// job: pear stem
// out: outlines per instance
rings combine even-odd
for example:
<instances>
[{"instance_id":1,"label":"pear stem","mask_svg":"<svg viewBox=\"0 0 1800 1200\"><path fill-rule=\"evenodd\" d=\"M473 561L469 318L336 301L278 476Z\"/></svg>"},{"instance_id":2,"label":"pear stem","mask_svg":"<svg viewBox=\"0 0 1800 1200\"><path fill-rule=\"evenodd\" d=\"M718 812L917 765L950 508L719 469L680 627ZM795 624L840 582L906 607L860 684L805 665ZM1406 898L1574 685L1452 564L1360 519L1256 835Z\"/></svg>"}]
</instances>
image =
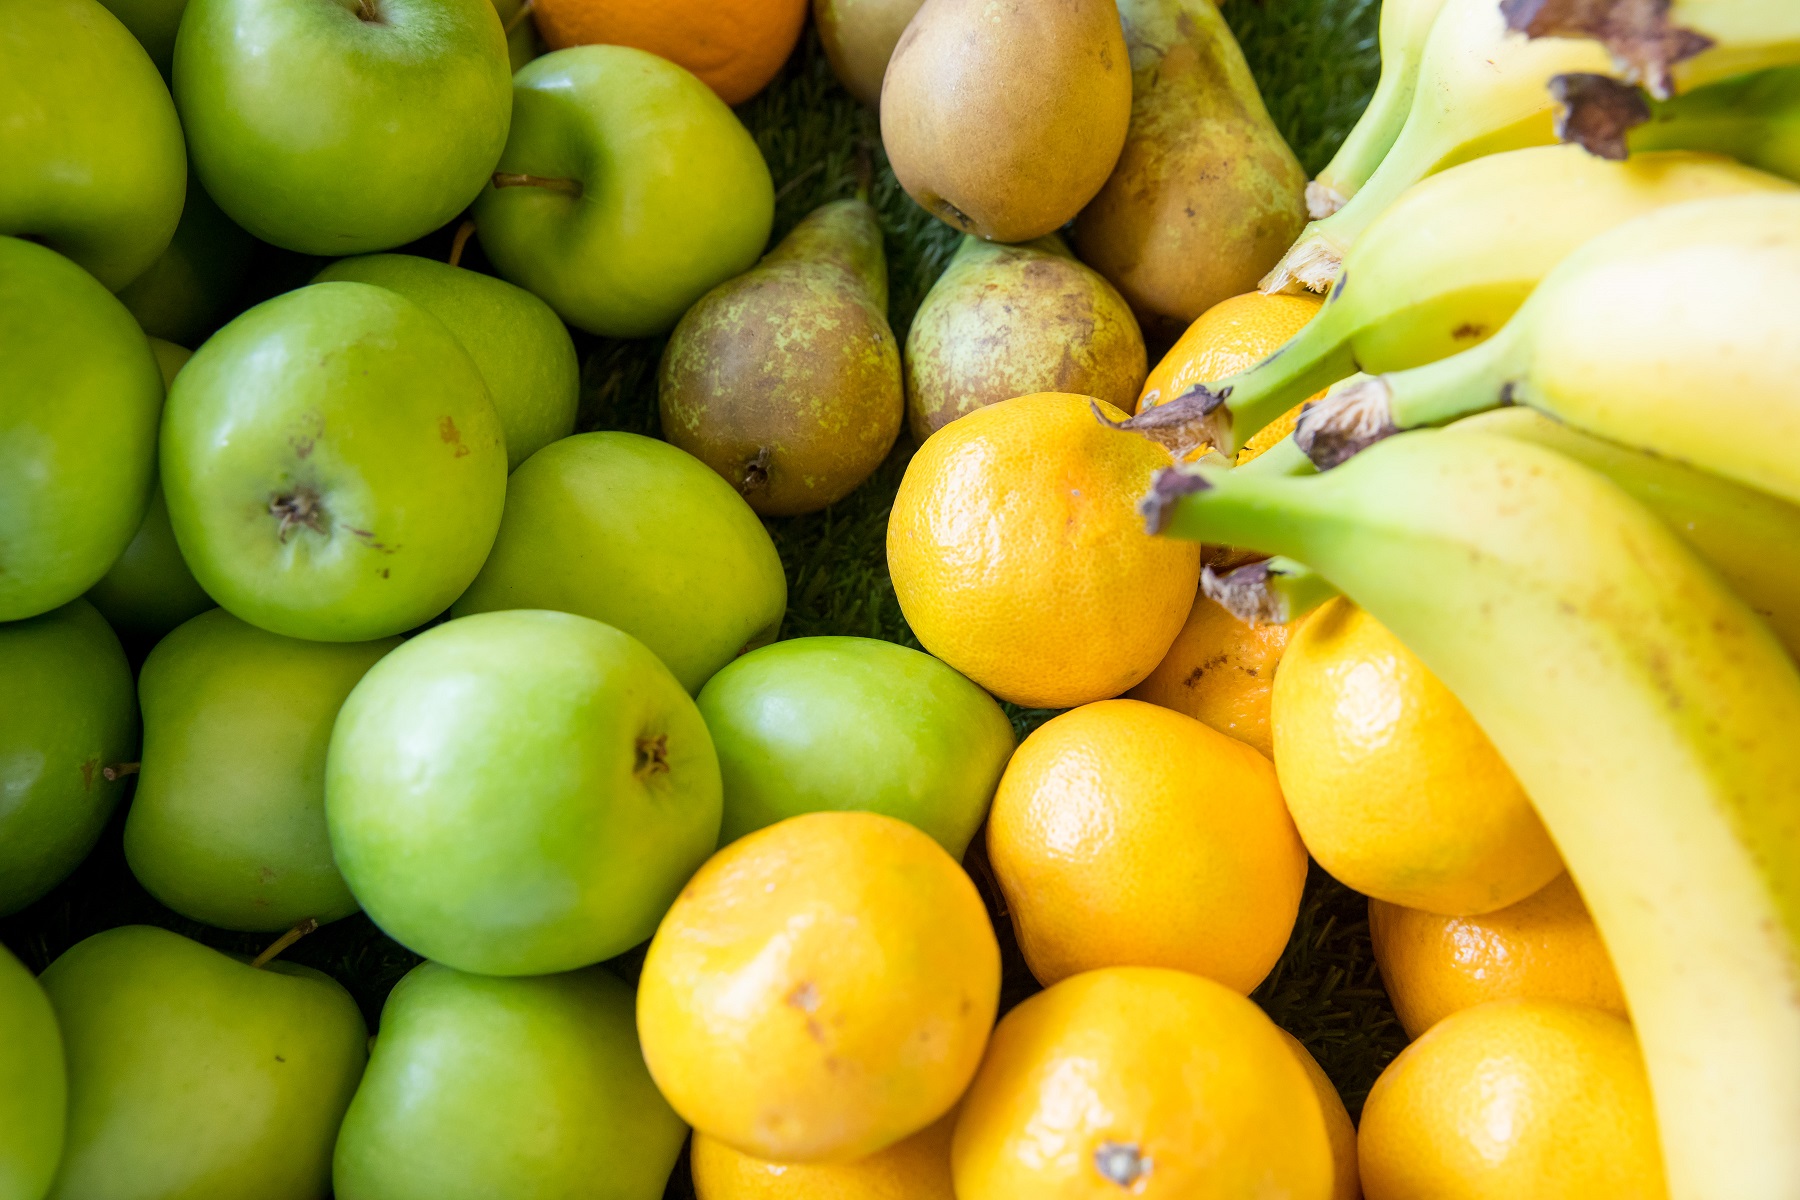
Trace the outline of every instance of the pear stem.
<instances>
[{"instance_id":1,"label":"pear stem","mask_svg":"<svg viewBox=\"0 0 1800 1200\"><path fill-rule=\"evenodd\" d=\"M315 931L318 927L318 921L310 916L302 919L262 951L249 965L254 969L263 969L271 961L303 937Z\"/></svg>"},{"instance_id":2,"label":"pear stem","mask_svg":"<svg viewBox=\"0 0 1800 1200\"><path fill-rule=\"evenodd\" d=\"M572 179L543 177L529 174L517 173L496 172L492 177L493 186L497 188L516 187L534 187L563 193L573 197L579 197L583 191L583 186L580 181Z\"/></svg>"},{"instance_id":3,"label":"pear stem","mask_svg":"<svg viewBox=\"0 0 1800 1200\"><path fill-rule=\"evenodd\" d=\"M472 219L465 219L460 225L455 233L448 258L448 265L458 268L470 237L475 233L476 227Z\"/></svg>"},{"instance_id":4,"label":"pear stem","mask_svg":"<svg viewBox=\"0 0 1800 1200\"><path fill-rule=\"evenodd\" d=\"M854 168L856 183L855 198L864 203L870 203L874 173L872 154L867 142L858 141L854 159Z\"/></svg>"},{"instance_id":5,"label":"pear stem","mask_svg":"<svg viewBox=\"0 0 1800 1200\"><path fill-rule=\"evenodd\" d=\"M504 25L504 32L509 35L526 19L533 13L535 6L535 0L525 0L517 11Z\"/></svg>"},{"instance_id":6,"label":"pear stem","mask_svg":"<svg viewBox=\"0 0 1800 1200\"><path fill-rule=\"evenodd\" d=\"M102 769L102 775L109 782L118 780L124 777L137 774L141 766L141 762L123 762L118 764L108 765Z\"/></svg>"}]
</instances>

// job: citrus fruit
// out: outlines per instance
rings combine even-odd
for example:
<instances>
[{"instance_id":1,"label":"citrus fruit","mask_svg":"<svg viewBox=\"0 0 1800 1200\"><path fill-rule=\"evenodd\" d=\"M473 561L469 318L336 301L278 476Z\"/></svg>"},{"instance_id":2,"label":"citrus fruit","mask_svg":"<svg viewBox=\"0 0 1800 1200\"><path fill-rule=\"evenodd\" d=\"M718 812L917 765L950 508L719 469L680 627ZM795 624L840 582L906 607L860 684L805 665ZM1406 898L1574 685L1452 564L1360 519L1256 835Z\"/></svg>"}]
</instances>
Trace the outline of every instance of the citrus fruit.
<instances>
[{"instance_id":1,"label":"citrus fruit","mask_svg":"<svg viewBox=\"0 0 1800 1200\"><path fill-rule=\"evenodd\" d=\"M728 104L738 104L762 90L782 66L798 41L807 9L807 0L535 0L534 20L552 49L597 43L631 46L665 57L697 75Z\"/></svg>"},{"instance_id":2,"label":"citrus fruit","mask_svg":"<svg viewBox=\"0 0 1800 1200\"><path fill-rule=\"evenodd\" d=\"M1513 774L1461 704L1398 639L1357 606L1338 598L1321 607L1292 636L1275 679L1270 706L1276 765L1290 811L1309 851L1328 872L1356 891L1396 904L1454 915L1489 912L1530 896L1563 870L1558 853Z\"/></svg>"},{"instance_id":3,"label":"citrus fruit","mask_svg":"<svg viewBox=\"0 0 1800 1200\"><path fill-rule=\"evenodd\" d=\"M1163 659L1128 695L1191 716L1212 728L1243 741L1267 757L1274 756L1270 728L1270 695L1276 671L1294 626L1287 624L1248 625L1197 589L1188 617Z\"/></svg>"},{"instance_id":4,"label":"citrus fruit","mask_svg":"<svg viewBox=\"0 0 1800 1200\"><path fill-rule=\"evenodd\" d=\"M1448 1014L1491 1000L1510 998L1555 999L1586 1004L1627 1017L1625 999L1608 953L1572 879L1565 873L1526 899L1488 914L1452 918L1371 899L1369 919L1375 957L1393 1007L1408 1036L1415 1038Z\"/></svg>"},{"instance_id":5,"label":"citrus fruit","mask_svg":"<svg viewBox=\"0 0 1800 1200\"><path fill-rule=\"evenodd\" d=\"M1464 1010L1445 1018L1398 1056L1379 1077L1365 1105L1359 1137L1360 1170L1366 1200L1662 1200L1666 1193L1650 1090L1638 1046L1626 1021L1595 1008L1558 1001L1501 1000Z\"/></svg>"},{"instance_id":6,"label":"citrus fruit","mask_svg":"<svg viewBox=\"0 0 1800 1200\"><path fill-rule=\"evenodd\" d=\"M1313 296L1251 292L1219 301L1195 320L1148 376L1138 402L1138 412L1172 400L1197 383L1214 383L1257 365L1295 335L1318 312L1323 300ZM1297 405L1286 414L1251 437L1238 456L1239 463L1250 460L1291 433L1301 405Z\"/></svg>"},{"instance_id":7,"label":"citrus fruit","mask_svg":"<svg viewBox=\"0 0 1800 1200\"><path fill-rule=\"evenodd\" d=\"M1357 1155L1356 1128L1335 1085L1308 1049L1290 1033L1278 1026L1277 1030L1302 1066L1318 1100L1326 1128L1333 1169L1331 1200L1360 1200L1361 1192Z\"/></svg>"},{"instance_id":8,"label":"citrus fruit","mask_svg":"<svg viewBox=\"0 0 1800 1200\"><path fill-rule=\"evenodd\" d=\"M692 1147L692 1175L698 1200L954 1200L949 1153L956 1115L954 1110L925 1129L877 1153L846 1163L794 1164L775 1163L748 1156L704 1134L695 1134Z\"/></svg>"},{"instance_id":9,"label":"citrus fruit","mask_svg":"<svg viewBox=\"0 0 1800 1200\"><path fill-rule=\"evenodd\" d=\"M1149 536L1135 507L1157 470L1170 466L1169 453L1142 436L1109 428L1095 419L1094 404L1116 421L1125 415L1108 404L1065 393L1035 393L980 408L934 432L911 461L895 498L887 534L888 566L903 614L924 647L997 696L1027 707L1068 707L1118 695L1142 680L1165 654L1190 609L1199 576L1198 544Z\"/></svg>"},{"instance_id":10,"label":"citrus fruit","mask_svg":"<svg viewBox=\"0 0 1800 1200\"><path fill-rule=\"evenodd\" d=\"M1102 966L1158 966L1191 971L1248 994L1277 961L1293 927L1307 868L1306 854L1286 811L1272 766L1260 753L1181 714L1130 699L1092 703L1049 720L1023 741L1002 777L989 818L987 850L1027 963L1044 985Z\"/></svg>"},{"instance_id":11,"label":"citrus fruit","mask_svg":"<svg viewBox=\"0 0 1800 1200\"><path fill-rule=\"evenodd\" d=\"M1326 1200L1332 1187L1331 1152L1319 1104L1304 1068L1257 1006L1221 985L1188 973L1154 968L1110 968L1072 977L1024 1001L1001 1021L959 1116L952 1150L957 1200L1098 1200L1129 1195L1157 1200L1258 1196Z\"/></svg>"},{"instance_id":12,"label":"citrus fruit","mask_svg":"<svg viewBox=\"0 0 1800 1200\"><path fill-rule=\"evenodd\" d=\"M719 852L692 878L659 927L645 960L638 997L638 1024L646 1060L662 1093L695 1129L754 1157L785 1162L847 1161L879 1151L933 1123L953 1106L977 1068L996 1011L1000 972L998 946L977 889L955 861L926 834L894 818L870 812L804 814L747 835Z\"/></svg>"}]
</instances>

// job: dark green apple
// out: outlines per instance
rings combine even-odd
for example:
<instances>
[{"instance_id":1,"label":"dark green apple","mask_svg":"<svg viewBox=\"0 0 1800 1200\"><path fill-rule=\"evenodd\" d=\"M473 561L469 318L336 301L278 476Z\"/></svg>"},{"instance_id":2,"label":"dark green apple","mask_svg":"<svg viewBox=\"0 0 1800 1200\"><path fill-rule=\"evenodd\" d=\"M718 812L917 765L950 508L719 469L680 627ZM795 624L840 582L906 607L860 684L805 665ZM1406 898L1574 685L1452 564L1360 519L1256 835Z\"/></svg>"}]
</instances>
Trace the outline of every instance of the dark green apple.
<instances>
[{"instance_id":1,"label":"dark green apple","mask_svg":"<svg viewBox=\"0 0 1800 1200\"><path fill-rule=\"evenodd\" d=\"M50 1200L321 1200L327 1192L334 1136L365 1065L367 1028L353 1000L337 982L315 970L278 961L259 968L157 927L125 926L93 935L68 950L45 971L41 980L61 1025L69 1071L68 1140Z\"/></svg>"},{"instance_id":2,"label":"dark green apple","mask_svg":"<svg viewBox=\"0 0 1800 1200\"><path fill-rule=\"evenodd\" d=\"M0 626L0 916L22 909L61 881L90 851L126 787L117 768L138 758L138 716L130 668L116 635L89 603L79 599L48 614Z\"/></svg>"},{"instance_id":3,"label":"dark green apple","mask_svg":"<svg viewBox=\"0 0 1800 1200\"><path fill-rule=\"evenodd\" d=\"M509 471L549 442L569 435L574 429L579 398L580 369L573 343L564 324L544 302L523 289L499 279L436 260L401 254L375 254L344 259L326 266L314 281L355 281L389 288L420 305L451 329L481 371L504 429Z\"/></svg>"},{"instance_id":4,"label":"dark green apple","mask_svg":"<svg viewBox=\"0 0 1800 1200\"><path fill-rule=\"evenodd\" d=\"M140 527L148 506L154 470L157 421L163 398L162 378L148 342L123 305L79 266L46 248L16 238L0 237L0 621L17 620L51 610L79 596L104 575Z\"/></svg>"},{"instance_id":5,"label":"dark green apple","mask_svg":"<svg viewBox=\"0 0 1800 1200\"><path fill-rule=\"evenodd\" d=\"M697 698L718 753L724 785L723 843L801 813L835 810L874 811L905 820L930 835L959 861L981 823L1014 747L1014 732L1002 708L985 692L935 657L885 641L851 637L812 637L779 642L744 655L715 674Z\"/></svg>"},{"instance_id":6,"label":"dark green apple","mask_svg":"<svg viewBox=\"0 0 1800 1200\"><path fill-rule=\"evenodd\" d=\"M359 643L305 642L258 629L217 608L188 622L155 645L138 678L144 737L139 779L124 831L124 852L135 875L155 898L184 915L224 929L280 931L309 916L325 924L358 910L332 858L324 814L324 772L328 742L339 707L370 666L400 642L396 639Z\"/></svg>"},{"instance_id":7,"label":"dark green apple","mask_svg":"<svg viewBox=\"0 0 1800 1200\"><path fill-rule=\"evenodd\" d=\"M198 182L190 176L186 204L168 249L138 278L117 294L148 334L177 343L196 344L222 320L242 289L251 266L254 239L222 213Z\"/></svg>"},{"instance_id":8,"label":"dark green apple","mask_svg":"<svg viewBox=\"0 0 1800 1200\"><path fill-rule=\"evenodd\" d=\"M658 440L622 432L598 432L562 439L530 458L509 480L502 529L484 568L453 608L457 616L500 609L541 608L581 614L617 627L648 644L691 693L742 651L775 639L785 610L786 583L779 557L762 522L730 485L693 456Z\"/></svg>"},{"instance_id":9,"label":"dark green apple","mask_svg":"<svg viewBox=\"0 0 1800 1200\"><path fill-rule=\"evenodd\" d=\"M443 611L474 577L495 538L506 486L505 448L500 423L476 365L441 321L391 290L358 283L325 283L288 292L243 314L211 338L181 371L170 393L161 433L161 481L180 551L202 587L223 606L247 622L287 636L332 641L366 641L407 631Z\"/></svg>"},{"instance_id":10,"label":"dark green apple","mask_svg":"<svg viewBox=\"0 0 1800 1200\"><path fill-rule=\"evenodd\" d=\"M165 79L169 77L175 39L187 0L101 0L105 5L136 38Z\"/></svg>"},{"instance_id":11,"label":"dark green apple","mask_svg":"<svg viewBox=\"0 0 1800 1200\"><path fill-rule=\"evenodd\" d=\"M638 1046L632 989L601 967L545 977L506 979L467 974L426 962L400 981L385 1003L368 1070L344 1120L335 1152L333 1181L337 1200L546 1200L587 1196L602 1200L659 1200L688 1130L654 1086Z\"/></svg>"},{"instance_id":12,"label":"dark green apple","mask_svg":"<svg viewBox=\"0 0 1800 1200\"><path fill-rule=\"evenodd\" d=\"M461 969L500 976L569 970L611 957L649 937L670 902L716 844L720 810L719 769L703 720L681 685L641 642L601 623L563 613L522 611L478 615L437 626L395 650L368 672L341 708L331 739L326 776L326 811L335 860L363 908L389 935L419 954Z\"/></svg>"},{"instance_id":13,"label":"dark green apple","mask_svg":"<svg viewBox=\"0 0 1800 1200\"><path fill-rule=\"evenodd\" d=\"M183 206L187 164L182 131L166 86L147 54L128 30L96 0L33 0L8 5L0 25L0 228L0 233L31 237L74 260L115 291L148 269L170 242Z\"/></svg>"},{"instance_id":14,"label":"dark green apple","mask_svg":"<svg viewBox=\"0 0 1800 1200\"><path fill-rule=\"evenodd\" d=\"M115 629L124 635L155 641L186 620L215 606L213 601L195 581L177 546L160 486L154 486L147 512L135 536L100 580L85 595ZM192 354L190 350L152 336L150 343L166 387Z\"/></svg>"},{"instance_id":15,"label":"dark green apple","mask_svg":"<svg viewBox=\"0 0 1800 1200\"><path fill-rule=\"evenodd\" d=\"M196 169L207 190L230 218L261 239L303 253L337 256L390 248L416 239L446 223L472 201L491 172L505 142L512 100L506 35L490 0L189 0L174 51L174 92Z\"/></svg>"},{"instance_id":16,"label":"dark green apple","mask_svg":"<svg viewBox=\"0 0 1800 1200\"><path fill-rule=\"evenodd\" d=\"M60 1159L65 1133L67 1079L62 1040L54 1012L38 981L4 946L0 946L0 1057L0 1200L38 1200L46 1194Z\"/></svg>"},{"instance_id":17,"label":"dark green apple","mask_svg":"<svg viewBox=\"0 0 1800 1200\"><path fill-rule=\"evenodd\" d=\"M710 88L681 67L643 51L623 46L585 45L552 52L527 64L516 74L513 124L497 169L473 209L483 247L501 274L545 299L569 324L604 336L635 337L666 331L705 291L751 267L765 248L773 217L773 188L767 166L748 131Z\"/></svg>"},{"instance_id":18,"label":"dark green apple","mask_svg":"<svg viewBox=\"0 0 1800 1200\"><path fill-rule=\"evenodd\" d=\"M524 0L491 0L507 34L510 67L515 72L542 53L544 48L529 9L525 7Z\"/></svg>"}]
</instances>

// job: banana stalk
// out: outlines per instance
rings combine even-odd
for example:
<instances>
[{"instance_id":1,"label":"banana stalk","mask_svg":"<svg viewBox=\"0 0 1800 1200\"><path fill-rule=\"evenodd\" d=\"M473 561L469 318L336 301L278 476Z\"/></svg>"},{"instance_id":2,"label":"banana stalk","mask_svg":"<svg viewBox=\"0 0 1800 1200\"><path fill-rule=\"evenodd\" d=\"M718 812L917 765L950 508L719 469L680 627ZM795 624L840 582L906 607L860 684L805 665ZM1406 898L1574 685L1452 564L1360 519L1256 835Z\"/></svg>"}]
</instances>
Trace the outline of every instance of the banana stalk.
<instances>
[{"instance_id":1,"label":"banana stalk","mask_svg":"<svg viewBox=\"0 0 1800 1200\"><path fill-rule=\"evenodd\" d=\"M1651 1076L1672 1200L1793 1200L1800 1195L1800 779L1800 676L1764 625L1653 516L1600 474L1541 446L1482 433L1444 429L1391 438L1338 470L1307 478L1252 476L1215 468L1164 471L1145 507L1154 524L1173 536L1256 549L1307 563L1396 634L1461 700L1514 770L1552 834L1596 920L1620 976Z\"/></svg>"},{"instance_id":2,"label":"banana stalk","mask_svg":"<svg viewBox=\"0 0 1800 1200\"><path fill-rule=\"evenodd\" d=\"M1630 82L1642 83L1660 98L1748 72L1800 62L1800 6L1788 0L1583 0L1499 0L1508 28L1535 38L1593 39L1604 45L1621 75Z\"/></svg>"}]
</instances>

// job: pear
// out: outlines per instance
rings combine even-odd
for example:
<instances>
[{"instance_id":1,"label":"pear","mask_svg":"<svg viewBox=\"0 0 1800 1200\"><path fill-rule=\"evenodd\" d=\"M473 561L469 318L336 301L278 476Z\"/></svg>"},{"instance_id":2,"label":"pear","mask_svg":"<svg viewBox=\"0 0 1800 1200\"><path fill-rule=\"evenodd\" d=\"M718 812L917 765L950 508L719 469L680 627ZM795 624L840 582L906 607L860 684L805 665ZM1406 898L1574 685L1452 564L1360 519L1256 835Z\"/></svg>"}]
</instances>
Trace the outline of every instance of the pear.
<instances>
[{"instance_id":1,"label":"pear","mask_svg":"<svg viewBox=\"0 0 1800 1200\"><path fill-rule=\"evenodd\" d=\"M810 214L752 270L715 288L685 313L662 356L659 393L664 437L713 468L762 515L790 515L815 511L847 495L880 465L897 437L904 409L898 346L886 320L887 282L880 227L874 209L862 199L829 203Z\"/></svg>"},{"instance_id":2,"label":"pear","mask_svg":"<svg viewBox=\"0 0 1800 1200\"><path fill-rule=\"evenodd\" d=\"M1211 0L1117 0L1132 64L1133 94L1130 132L1111 178L1080 214L1073 234L1077 253L1118 287L1153 335L1176 335L1217 301L1252 290L1304 227L1306 172L1273 124L1234 37Z\"/></svg>"},{"instance_id":3,"label":"pear","mask_svg":"<svg viewBox=\"0 0 1800 1200\"><path fill-rule=\"evenodd\" d=\"M879 103L883 78L896 44L924 0L812 0L815 19L826 55L840 82L859 100L873 107Z\"/></svg>"},{"instance_id":4,"label":"pear","mask_svg":"<svg viewBox=\"0 0 1800 1200\"><path fill-rule=\"evenodd\" d=\"M1131 113L1131 71L1118 13L1109 0L926 0L895 48L883 86L880 113L883 143L899 182L920 205L961 231L1002 242L1022 242L1048 234L1072 219L1105 183L1124 144Z\"/></svg>"},{"instance_id":5,"label":"pear","mask_svg":"<svg viewBox=\"0 0 1800 1200\"><path fill-rule=\"evenodd\" d=\"M921 441L940 426L983 406L1034 392L1067 392L1100 398L1128 412L1133 409L1147 370L1145 343L1127 303L1103 277L1074 259L1060 238L1053 234L1022 246L997 245L968 236L922 303L911 327L905 350L908 420L915 437Z\"/></svg>"}]
</instances>

